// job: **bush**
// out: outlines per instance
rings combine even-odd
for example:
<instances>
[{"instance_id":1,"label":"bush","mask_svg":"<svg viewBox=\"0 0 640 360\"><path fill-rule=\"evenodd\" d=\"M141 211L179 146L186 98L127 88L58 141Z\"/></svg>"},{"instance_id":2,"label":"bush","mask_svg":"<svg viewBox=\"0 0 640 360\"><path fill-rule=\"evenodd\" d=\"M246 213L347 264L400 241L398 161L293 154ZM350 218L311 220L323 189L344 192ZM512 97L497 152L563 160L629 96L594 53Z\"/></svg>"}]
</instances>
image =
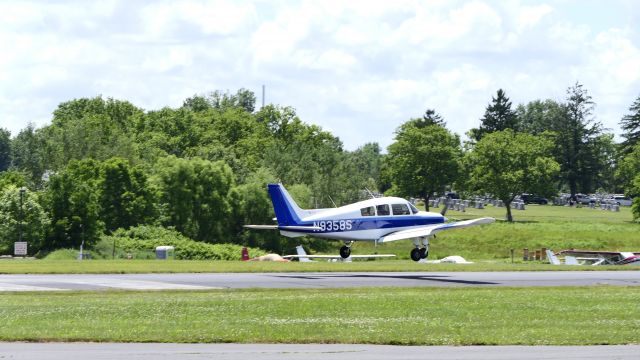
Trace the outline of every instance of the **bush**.
<instances>
[{"instance_id":1,"label":"bush","mask_svg":"<svg viewBox=\"0 0 640 360\"><path fill-rule=\"evenodd\" d=\"M111 256L114 240L116 245L116 255L120 258L125 257L127 253L135 254L134 257L139 258L143 258L152 257L153 252L157 246L175 246L175 259L194 260L240 260L241 256L242 246L233 244L212 244L195 241L184 236L177 231L161 227L149 226L138 226L126 230L122 229L118 229L111 236L103 236L100 242L96 247L97 250L104 254L107 258ZM249 253L253 256L257 256L266 254L263 250L254 248L249 248Z\"/></svg>"},{"instance_id":2,"label":"bush","mask_svg":"<svg viewBox=\"0 0 640 360\"><path fill-rule=\"evenodd\" d=\"M54 251L53 251L48 254L43 258L46 260L74 260L78 258L79 251L75 249L59 249Z\"/></svg>"},{"instance_id":3,"label":"bush","mask_svg":"<svg viewBox=\"0 0 640 360\"><path fill-rule=\"evenodd\" d=\"M48 253L39 253L35 256L38 257L45 256L41 259L48 260L77 260L79 255L79 249L59 249ZM85 255L85 259L103 259L104 257L99 253L94 250L90 250L84 249L83 254Z\"/></svg>"}]
</instances>

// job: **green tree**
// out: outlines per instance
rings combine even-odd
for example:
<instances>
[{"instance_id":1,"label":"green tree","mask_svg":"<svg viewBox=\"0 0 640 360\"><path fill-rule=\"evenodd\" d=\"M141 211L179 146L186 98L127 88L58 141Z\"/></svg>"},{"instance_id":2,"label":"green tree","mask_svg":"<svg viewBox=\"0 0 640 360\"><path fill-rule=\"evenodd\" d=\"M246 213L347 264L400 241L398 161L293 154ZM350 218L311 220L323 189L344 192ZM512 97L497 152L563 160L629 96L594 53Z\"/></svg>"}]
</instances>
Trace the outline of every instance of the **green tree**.
<instances>
[{"instance_id":1,"label":"green tree","mask_svg":"<svg viewBox=\"0 0 640 360\"><path fill-rule=\"evenodd\" d=\"M548 131L554 131L558 129L558 124L562 123L566 117L566 110L564 106L556 101L550 100L540 101L542 100L535 100L524 105L520 104L516 109L519 130L534 135L538 135Z\"/></svg>"},{"instance_id":2,"label":"green tree","mask_svg":"<svg viewBox=\"0 0 640 360\"><path fill-rule=\"evenodd\" d=\"M581 84L577 83L567 90L567 102L565 106L565 116L562 122L558 123L552 131L556 132L557 157L561 166L561 176L567 184L572 197L579 191L587 193L593 191L594 177L598 175L597 166L599 154L598 149L598 138L602 133L602 125L592 117L594 103L591 97Z\"/></svg>"},{"instance_id":3,"label":"green tree","mask_svg":"<svg viewBox=\"0 0 640 360\"><path fill-rule=\"evenodd\" d=\"M0 192L0 252L7 254L13 252L13 243L19 240L20 236L20 230L22 230L22 241L28 242L28 254L34 254L39 251L42 246L46 230L49 224L49 219L39 203L37 193L30 191L24 191L21 200L20 189L14 186L10 186Z\"/></svg>"},{"instance_id":4,"label":"green tree","mask_svg":"<svg viewBox=\"0 0 640 360\"><path fill-rule=\"evenodd\" d=\"M11 143L10 132L4 128L0 128L0 172L6 171L11 165Z\"/></svg>"},{"instance_id":5,"label":"green tree","mask_svg":"<svg viewBox=\"0 0 640 360\"><path fill-rule=\"evenodd\" d=\"M112 158L103 163L100 170L100 178L97 183L99 191L99 201L101 208L101 218L104 222L107 231L111 232L119 228L127 229L132 226L151 223L155 214L153 193L147 180L146 174L138 167L132 168L127 160L120 158Z\"/></svg>"},{"instance_id":6,"label":"green tree","mask_svg":"<svg viewBox=\"0 0 640 360\"><path fill-rule=\"evenodd\" d=\"M13 170L10 170L0 173L0 191L1 191L11 186L18 187L18 188L27 186L27 177L25 173L20 171Z\"/></svg>"},{"instance_id":7,"label":"green tree","mask_svg":"<svg viewBox=\"0 0 640 360\"><path fill-rule=\"evenodd\" d=\"M379 192L379 187L382 158L383 158L379 144L375 143L368 143L351 152L344 152L338 165L338 170L340 187L343 191L342 200L347 203L353 202L369 198L369 196L364 189L374 192Z\"/></svg>"},{"instance_id":8,"label":"green tree","mask_svg":"<svg viewBox=\"0 0 640 360\"><path fill-rule=\"evenodd\" d=\"M345 188L340 181L341 177L339 165L343 158L342 144L339 139L315 125L307 125L300 120L293 109L288 107L281 108L270 105L260 110L256 115L258 122L267 126L268 136L272 138L271 144L264 152L263 164L271 169L278 179L287 184L304 184L310 187L320 207L333 207L332 199L337 203L345 202L352 190Z\"/></svg>"},{"instance_id":9,"label":"green tree","mask_svg":"<svg viewBox=\"0 0 640 360\"><path fill-rule=\"evenodd\" d=\"M636 194L634 182L637 175L640 174L640 144L637 144L633 149L620 160L616 169L616 177L626 193L630 195ZM640 195L639 191L637 195Z\"/></svg>"},{"instance_id":10,"label":"green tree","mask_svg":"<svg viewBox=\"0 0 640 360\"><path fill-rule=\"evenodd\" d=\"M51 219L51 227L43 248L50 250L62 248L78 248L83 240L88 247L96 243L103 231L104 225L100 219L99 194L97 184L100 174L100 165L96 160L87 159L70 161L66 168L51 176L46 188L43 201Z\"/></svg>"},{"instance_id":11,"label":"green tree","mask_svg":"<svg viewBox=\"0 0 640 360\"><path fill-rule=\"evenodd\" d=\"M624 115L620 122L620 125L623 131L622 136L624 140L621 145L623 154L628 154L640 141L640 95L629 108L630 114Z\"/></svg>"},{"instance_id":12,"label":"green tree","mask_svg":"<svg viewBox=\"0 0 640 360\"><path fill-rule=\"evenodd\" d=\"M254 247L258 247L276 252L282 251L281 240L281 236L278 231L252 231L244 229L242 225L253 224L273 224L274 213L272 204L267 191L267 184L277 182L274 176L268 168L260 168L249 176L246 183L235 187L232 191L231 210L233 214L231 218L235 223L235 229L233 233L237 235L243 245Z\"/></svg>"},{"instance_id":13,"label":"green tree","mask_svg":"<svg viewBox=\"0 0 640 360\"><path fill-rule=\"evenodd\" d=\"M628 195L633 197L632 210L632 214L635 221L640 221L640 175L637 175L634 180L632 185L627 192Z\"/></svg>"},{"instance_id":14,"label":"green tree","mask_svg":"<svg viewBox=\"0 0 640 360\"><path fill-rule=\"evenodd\" d=\"M133 137L136 124L143 115L143 111L126 101L115 100L110 98L105 100L101 97L76 99L60 104L54 112L52 124L44 129L48 142L48 161L53 169L63 168L71 160L78 160L88 158L103 160L116 156L133 160L137 158L135 145Z\"/></svg>"},{"instance_id":15,"label":"green tree","mask_svg":"<svg viewBox=\"0 0 640 360\"><path fill-rule=\"evenodd\" d=\"M42 183L42 176L45 170L45 145L43 135L41 131L36 131L33 124L28 124L26 128L20 131L18 135L11 141L13 163L13 167L17 169L25 172L28 176L29 183L38 189Z\"/></svg>"},{"instance_id":16,"label":"green tree","mask_svg":"<svg viewBox=\"0 0 640 360\"><path fill-rule=\"evenodd\" d=\"M469 135L472 140L478 141L487 134L497 131L501 131L507 129L511 129L517 132L518 120L515 111L512 110L512 103L501 88L497 92L496 97L492 97L492 102L487 107L479 128L470 130Z\"/></svg>"},{"instance_id":17,"label":"green tree","mask_svg":"<svg viewBox=\"0 0 640 360\"><path fill-rule=\"evenodd\" d=\"M478 142L472 152L468 153L468 162L471 166L470 184L473 190L481 194L490 194L503 201L506 207L506 217L509 222L513 221L511 210L511 204L515 197L525 192L537 193L543 195L553 193L553 180L559 170L559 166L551 156L553 144L543 137L538 137L524 133L516 133L508 129L488 134Z\"/></svg>"},{"instance_id":18,"label":"green tree","mask_svg":"<svg viewBox=\"0 0 640 360\"><path fill-rule=\"evenodd\" d=\"M169 156L159 160L155 167L156 171L155 180L158 186L161 207L164 214L163 222L168 226L172 226L185 235L193 239L209 242L225 242L232 222L230 218L231 211L230 204L230 190L235 186L233 173L230 167L221 161L213 162L197 158L191 159L181 159L174 156Z\"/></svg>"},{"instance_id":19,"label":"green tree","mask_svg":"<svg viewBox=\"0 0 640 360\"><path fill-rule=\"evenodd\" d=\"M391 178L397 194L407 196L423 197L427 211L429 209L428 202L434 192L444 192L445 186L453 184L459 176L462 153L459 137L441 126L431 125L422 128L402 125L396 135L394 143L389 146L387 159Z\"/></svg>"}]
</instances>

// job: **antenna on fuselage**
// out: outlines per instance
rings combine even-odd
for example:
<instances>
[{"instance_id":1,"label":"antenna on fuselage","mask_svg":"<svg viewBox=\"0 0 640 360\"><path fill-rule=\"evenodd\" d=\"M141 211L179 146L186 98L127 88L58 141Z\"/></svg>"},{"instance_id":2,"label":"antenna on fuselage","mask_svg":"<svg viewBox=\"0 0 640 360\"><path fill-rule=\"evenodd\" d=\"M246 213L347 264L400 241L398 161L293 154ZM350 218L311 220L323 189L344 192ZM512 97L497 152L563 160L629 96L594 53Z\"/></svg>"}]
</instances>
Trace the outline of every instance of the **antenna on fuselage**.
<instances>
[{"instance_id":1,"label":"antenna on fuselage","mask_svg":"<svg viewBox=\"0 0 640 360\"><path fill-rule=\"evenodd\" d=\"M364 188L365 190L369 195L371 199L375 199L376 198L374 194L367 188L366 187Z\"/></svg>"},{"instance_id":2,"label":"antenna on fuselage","mask_svg":"<svg viewBox=\"0 0 640 360\"><path fill-rule=\"evenodd\" d=\"M333 200L330 195L327 195L334 206L335 207L337 208L337 206Z\"/></svg>"}]
</instances>

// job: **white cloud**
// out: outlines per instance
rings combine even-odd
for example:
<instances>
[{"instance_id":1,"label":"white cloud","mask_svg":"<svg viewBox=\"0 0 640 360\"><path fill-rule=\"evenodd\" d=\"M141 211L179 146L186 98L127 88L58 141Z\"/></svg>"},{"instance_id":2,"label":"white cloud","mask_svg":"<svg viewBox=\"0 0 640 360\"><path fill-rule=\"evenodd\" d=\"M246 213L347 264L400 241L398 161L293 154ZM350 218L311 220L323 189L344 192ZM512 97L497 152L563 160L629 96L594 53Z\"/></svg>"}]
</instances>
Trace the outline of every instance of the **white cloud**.
<instances>
[{"instance_id":1,"label":"white cloud","mask_svg":"<svg viewBox=\"0 0 640 360\"><path fill-rule=\"evenodd\" d=\"M542 5L530 6L524 6L518 11L517 20L517 27L519 32L536 25L540 22L542 18L549 14L553 11L552 7L546 4L540 4Z\"/></svg>"},{"instance_id":2,"label":"white cloud","mask_svg":"<svg viewBox=\"0 0 640 360\"><path fill-rule=\"evenodd\" d=\"M57 104L75 97L108 96L126 99L146 109L180 105L185 97L218 89L234 91L241 87L252 89L259 95L260 85L267 84L267 101L295 107L304 121L318 124L340 136L349 150L366 142L379 141L383 147L391 143L394 129L409 118L422 115L426 108L433 108L444 116L450 128L461 134L477 124L496 89L504 88L515 104L545 97L563 101L567 87L580 80L597 101L596 115L613 129L640 90L640 35L632 19L619 19L614 28L582 19L598 19L598 7L624 7L618 2L596 5L588 9L579 2L552 3L469 1L302 1L195 1L130 2L113 0L104 3L0 1L0 127L9 127L14 134L30 120L44 125ZM591 17L574 16L571 7L597 13Z\"/></svg>"}]
</instances>

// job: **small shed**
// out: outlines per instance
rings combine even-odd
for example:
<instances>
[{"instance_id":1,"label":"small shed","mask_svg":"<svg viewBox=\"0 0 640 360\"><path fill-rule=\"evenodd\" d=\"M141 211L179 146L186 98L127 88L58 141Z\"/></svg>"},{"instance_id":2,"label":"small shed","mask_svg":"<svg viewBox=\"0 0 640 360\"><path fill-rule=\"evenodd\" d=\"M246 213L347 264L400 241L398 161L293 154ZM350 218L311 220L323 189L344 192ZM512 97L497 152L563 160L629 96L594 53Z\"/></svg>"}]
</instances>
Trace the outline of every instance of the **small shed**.
<instances>
[{"instance_id":1,"label":"small shed","mask_svg":"<svg viewBox=\"0 0 640 360\"><path fill-rule=\"evenodd\" d=\"M173 246L157 246L155 250L156 255L156 259L161 260L173 259L174 257L175 250Z\"/></svg>"}]
</instances>

